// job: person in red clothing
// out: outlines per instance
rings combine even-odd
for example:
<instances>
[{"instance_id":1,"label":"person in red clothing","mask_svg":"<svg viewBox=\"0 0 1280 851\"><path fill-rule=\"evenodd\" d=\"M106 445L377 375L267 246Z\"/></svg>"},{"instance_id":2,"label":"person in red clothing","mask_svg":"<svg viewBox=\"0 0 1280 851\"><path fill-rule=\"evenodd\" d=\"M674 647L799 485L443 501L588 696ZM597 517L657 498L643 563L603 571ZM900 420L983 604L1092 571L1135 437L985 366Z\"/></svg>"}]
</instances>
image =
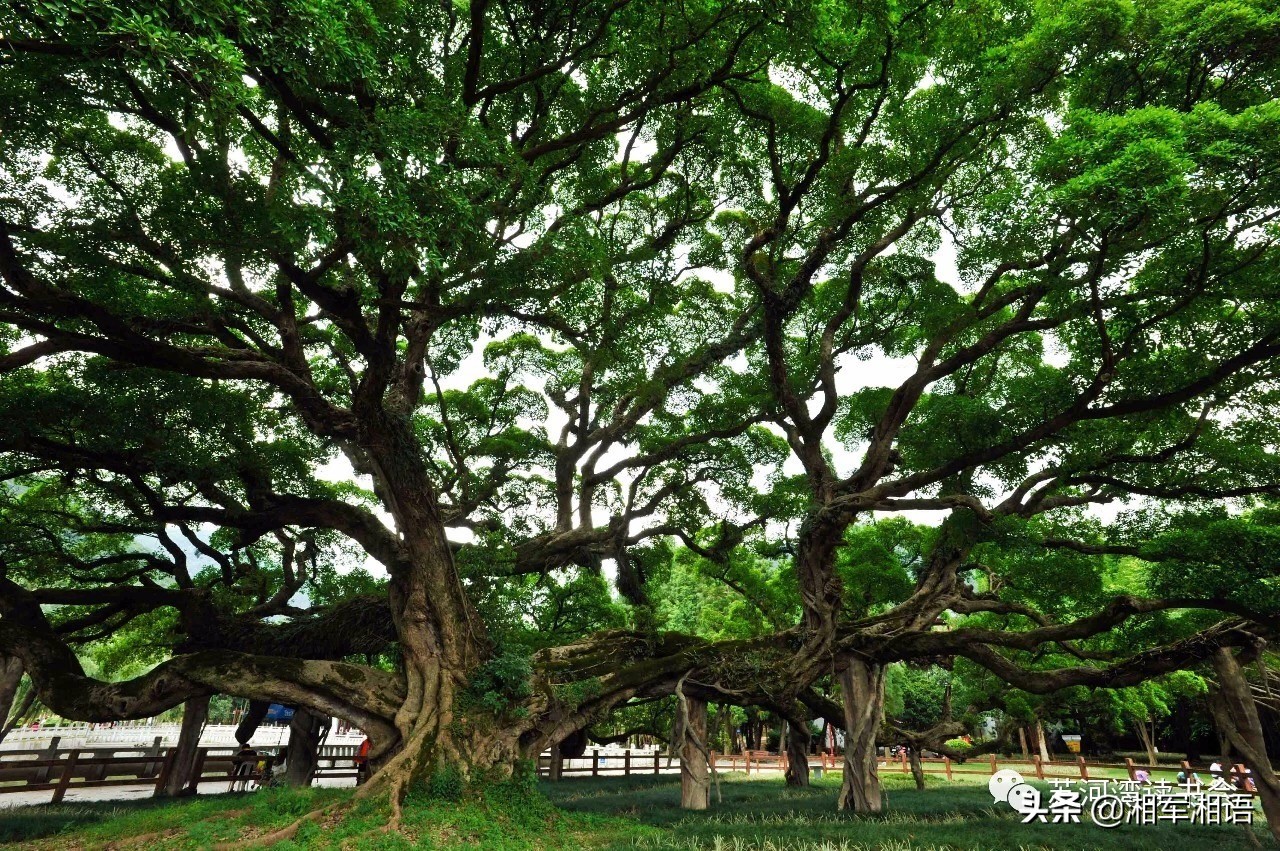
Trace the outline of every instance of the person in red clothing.
<instances>
[{"instance_id":1,"label":"person in red clothing","mask_svg":"<svg viewBox=\"0 0 1280 851\"><path fill-rule=\"evenodd\" d=\"M370 775L368 763L368 758L371 747L371 741L367 736L362 742L354 758L357 774L357 785L360 785L367 781Z\"/></svg>"}]
</instances>

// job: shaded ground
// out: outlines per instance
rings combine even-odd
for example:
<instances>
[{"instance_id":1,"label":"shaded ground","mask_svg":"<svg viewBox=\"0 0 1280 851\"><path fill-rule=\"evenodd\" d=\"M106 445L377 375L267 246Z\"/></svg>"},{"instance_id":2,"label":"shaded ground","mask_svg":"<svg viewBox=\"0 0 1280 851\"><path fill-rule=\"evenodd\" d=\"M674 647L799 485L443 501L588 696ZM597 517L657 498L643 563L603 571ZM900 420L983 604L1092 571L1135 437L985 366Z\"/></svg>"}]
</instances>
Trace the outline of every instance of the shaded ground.
<instances>
[{"instance_id":1,"label":"shaded ground","mask_svg":"<svg viewBox=\"0 0 1280 851\"><path fill-rule=\"evenodd\" d=\"M984 776L948 784L940 780L923 792L916 791L908 778L887 774L887 812L876 817L846 815L834 811L839 778L825 778L809 790L787 789L780 780L737 780L722 784L723 801L705 813L686 813L675 808L679 784L630 777L608 785L581 780L563 781L558 786L544 785L549 797L563 810L627 817L645 825L664 828L660 840L645 839L631 845L604 845L607 849L624 847L801 851L876 849L911 851L915 849L1146 849L1166 851L1192 847L1220 850L1255 848L1244 826L1130 825L1107 830L1091 824L1024 824L1007 806L993 804ZM1266 847L1271 844L1259 812L1252 832Z\"/></svg>"},{"instance_id":2,"label":"shaded ground","mask_svg":"<svg viewBox=\"0 0 1280 851\"><path fill-rule=\"evenodd\" d=\"M539 784L543 795L530 796L510 787L497 787L481 801L455 802L413 799L406 803L403 835L383 833L386 809L366 804L301 827L296 837L276 848L480 848L516 851L551 849L706 849L710 851L920 851L927 849L1155 849L1208 848L1223 851L1256 847L1243 826L1127 826L1108 831L1093 825L1024 824L1004 805L994 806L981 778L916 792L902 776L887 776L889 812L874 818L837 814L834 805L839 778L826 778L811 790L788 790L778 778L748 780L737 774L722 783L722 800L706 813L688 813L678 809L678 782L668 777L581 779ZM347 789L273 790L245 795L202 796L198 799L164 803L143 802L48 805L0 813L0 841L35 848L208 848L219 842L237 842L283 827L310 810L349 801ZM1251 830L1266 848L1270 844L1261 822Z\"/></svg>"}]
</instances>

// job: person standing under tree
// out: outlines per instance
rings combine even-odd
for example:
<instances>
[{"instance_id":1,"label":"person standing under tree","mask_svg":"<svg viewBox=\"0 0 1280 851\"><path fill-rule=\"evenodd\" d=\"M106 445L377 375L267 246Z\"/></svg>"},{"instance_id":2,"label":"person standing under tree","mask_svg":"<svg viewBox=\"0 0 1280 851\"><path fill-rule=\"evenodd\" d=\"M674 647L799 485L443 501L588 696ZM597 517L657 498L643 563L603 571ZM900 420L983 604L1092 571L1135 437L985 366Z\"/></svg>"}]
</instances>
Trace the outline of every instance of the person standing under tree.
<instances>
[{"instance_id":1,"label":"person standing under tree","mask_svg":"<svg viewBox=\"0 0 1280 851\"><path fill-rule=\"evenodd\" d=\"M367 781L370 775L368 763L368 757L371 747L371 741L367 736L361 743L354 759L357 775L356 779L357 785L361 785Z\"/></svg>"}]
</instances>

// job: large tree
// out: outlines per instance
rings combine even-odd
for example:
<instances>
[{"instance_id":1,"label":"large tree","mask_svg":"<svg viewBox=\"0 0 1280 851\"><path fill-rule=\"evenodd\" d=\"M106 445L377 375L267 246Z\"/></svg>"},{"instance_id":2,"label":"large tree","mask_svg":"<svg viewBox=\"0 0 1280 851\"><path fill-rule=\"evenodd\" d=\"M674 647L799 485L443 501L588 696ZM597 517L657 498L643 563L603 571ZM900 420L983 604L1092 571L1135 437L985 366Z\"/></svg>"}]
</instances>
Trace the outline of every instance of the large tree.
<instances>
[{"instance_id":1,"label":"large tree","mask_svg":"<svg viewBox=\"0 0 1280 851\"><path fill-rule=\"evenodd\" d=\"M813 5L782 20L786 38L766 73L728 81L721 87L724 119L740 129L737 206L715 221L735 273L761 300L763 344L752 359L768 382L770 420L784 432L810 498L795 543L795 567L805 615L796 689L835 663L847 693L881 700L884 662L925 652L964 655L1024 688L1043 690L1077 681L1078 672L1028 672L994 648L1034 649L1046 640L1089 637L1143 613L1199 604L1255 618L1276 610L1238 605L1193 582L1177 599L1136 599L1123 592L1070 624L1049 625L1047 614L991 587L979 595L968 576L982 564L982 543L1011 538L1088 553L1123 552L1120 526L1057 535L1058 515L1137 496L1168 502L1239 499L1277 491L1274 404L1280 339L1277 289L1277 15L1268 4L1176 3L1073 3L1054 12L1015 4ZM914 577L915 591L891 610L848 630L839 561L851 525L873 513L907 510L947 512ZM870 747L881 712L847 709L850 748L844 805L879 808ZM1003 636L977 628L938 633L931 628L947 611L1016 613L1037 627Z\"/></svg>"},{"instance_id":2,"label":"large tree","mask_svg":"<svg viewBox=\"0 0 1280 851\"><path fill-rule=\"evenodd\" d=\"M0 434L10 493L49 493L71 534L9 566L0 595L0 650L19 659L47 705L71 718L136 718L212 692L289 702L353 720L373 735L380 790L443 772L498 774L637 697L759 705L798 721L835 711L811 686L838 673L850 746L845 806L879 807L871 747L880 724L886 663L963 655L1027 691L1139 682L1270 630L1273 601L1188 583L1082 592L1060 607L1031 593L1018 571L1067 565L1095 577L1114 553L1211 571L1215 562L1145 554L1129 526L1090 521L1083 507L1136 495L1170 504L1273 494L1280 480L1271 407L1280 341L1276 270L1276 17L1259 2L1216 17L1186 3L1038 5L1008 3L476 3L290 4L17 5L3 12L0 159L0 391L12 411ZM56 605L80 606L101 625L175 611L190 640L147 674L113 685L85 676ZM752 624L719 638L665 631L654 580L691 564L751 605ZM1072 644L1171 609L1202 610L1199 633L1167 631L1108 655ZM378 620L393 628L360 647L273 643L282 615L299 629ZM860 531L872 512L943 511L936 528L883 542L880 562ZM383 567L388 581L325 595L314 561L338 563L349 548ZM151 537L143 558L131 541L84 553L79 533ZM1084 662L1045 670L1026 661L1049 644ZM858 369L908 363L895 387ZM938 276L936 254L953 247L961 276ZM610 575L625 609L602 591Z\"/></svg>"},{"instance_id":3,"label":"large tree","mask_svg":"<svg viewBox=\"0 0 1280 851\"><path fill-rule=\"evenodd\" d=\"M173 558L150 572L96 572L85 589L60 597L38 572L14 573L4 593L4 636L53 708L72 717L136 717L208 690L289 701L353 719L369 730L397 788L414 775L509 766L520 751L582 724L573 702L540 688L524 721L496 733L463 693L502 652L479 609L493 582L574 565L597 571L612 556L623 593L643 609L644 539L711 526L703 482L714 479L726 499L742 497L753 467L777 447L750 430L760 413L709 399L715 369L750 339L752 301L689 275L701 262L677 252L697 246L718 202L713 173L726 133L698 112L699 99L761 55L759 10L734 4L584 3L532 10L516 4L292 7L275 4L139 9L12 7L4 18L5 184L0 224L6 391L34 416L6 430L7 478L22 490L54 473L157 537ZM288 571L297 543L315 531L336 532L383 566L400 670L396 675L304 653L301 664L228 637L178 655L133 684L108 687L86 679L42 603L136 610L152 599L172 608L210 595L180 564L191 548L234 573L263 539L280 542L274 570ZM326 482L317 467L339 456L364 488ZM606 708L653 678L628 680L598 696ZM470 548L451 542L447 527L474 533ZM293 591L283 586L264 604L280 610ZM469 382L455 380L468 356L479 361Z\"/></svg>"}]
</instances>

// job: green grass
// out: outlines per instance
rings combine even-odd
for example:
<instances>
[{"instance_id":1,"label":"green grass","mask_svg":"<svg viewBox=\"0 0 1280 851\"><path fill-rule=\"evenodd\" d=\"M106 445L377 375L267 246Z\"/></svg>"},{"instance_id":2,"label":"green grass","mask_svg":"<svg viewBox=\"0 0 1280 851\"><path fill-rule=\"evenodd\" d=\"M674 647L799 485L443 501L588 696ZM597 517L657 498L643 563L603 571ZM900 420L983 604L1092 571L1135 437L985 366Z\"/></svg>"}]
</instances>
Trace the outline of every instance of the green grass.
<instances>
[{"instance_id":1,"label":"green grass","mask_svg":"<svg viewBox=\"0 0 1280 851\"><path fill-rule=\"evenodd\" d=\"M564 811L626 816L644 825L664 828L660 838L631 845L601 845L605 848L708 849L743 851L814 851L866 849L1032 849L1176 849L1188 843L1221 851L1254 847L1242 826L1127 826L1107 831L1093 825L1023 824L1008 807L993 805L984 777L971 777L946 785L942 779L924 792L917 792L906 777L886 775L887 812L875 817L841 815L834 810L839 778L825 778L809 790L789 790L778 780L735 780L722 786L723 800L706 813L685 813L675 808L676 786L669 781L656 783L647 778L625 778L607 783L581 780L565 781L547 793ZM1268 843L1260 819L1253 833Z\"/></svg>"},{"instance_id":2,"label":"green grass","mask_svg":"<svg viewBox=\"0 0 1280 851\"><path fill-rule=\"evenodd\" d=\"M851 816L834 810L839 778L826 777L808 790L787 789L777 778L759 779L730 774L721 785L723 798L704 813L688 813L678 808L678 779L670 776L564 780L540 785L541 795L526 795L510 787L497 787L480 799L461 803L413 798L406 802L402 834L385 833L386 808L371 804L356 805L342 816L304 824L294 839L275 846L285 851L301 848L405 849L410 848L482 848L497 851L540 851L552 849L697 849L707 851L921 851L928 849L1133 849L1155 851L1193 847L1229 851L1254 847L1243 826L1128 826L1109 831L1091 825L1022 824L1010 809L993 804L982 777L963 778L949 785L939 779L924 793L910 788L910 777L886 775L888 811L876 817ZM35 848L205 848L277 830L310 810L348 800L350 791L317 789L211 796L166 803L140 802L44 806L0 813L0 842L20 842ZM1260 822L1252 831L1265 845L1270 842Z\"/></svg>"}]
</instances>

